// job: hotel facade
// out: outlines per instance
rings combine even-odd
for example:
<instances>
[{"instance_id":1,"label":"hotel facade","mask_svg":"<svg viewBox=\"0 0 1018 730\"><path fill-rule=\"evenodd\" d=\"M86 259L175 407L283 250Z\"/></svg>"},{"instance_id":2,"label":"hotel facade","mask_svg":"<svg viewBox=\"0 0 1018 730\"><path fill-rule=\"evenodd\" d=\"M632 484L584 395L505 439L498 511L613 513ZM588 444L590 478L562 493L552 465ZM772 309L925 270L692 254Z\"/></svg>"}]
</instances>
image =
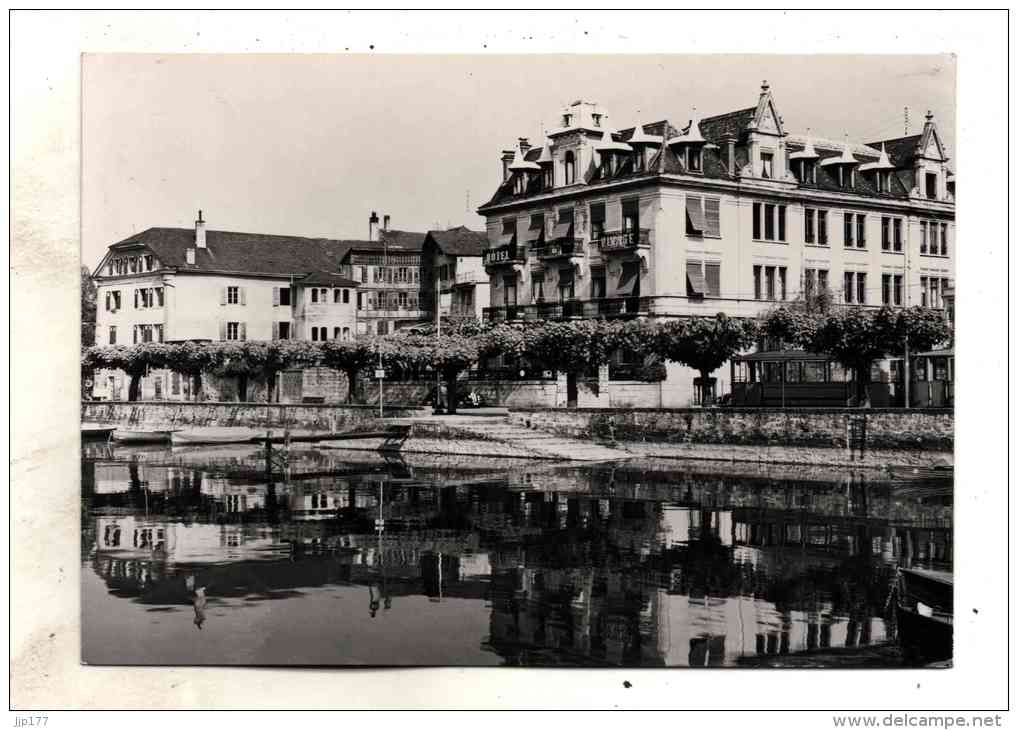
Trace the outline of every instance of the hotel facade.
<instances>
[{"instance_id":1,"label":"hotel facade","mask_svg":"<svg viewBox=\"0 0 1018 730\"><path fill-rule=\"evenodd\" d=\"M678 126L665 120L613 131L607 112L596 103L578 101L563 109L559 124L537 148L520 138L518 148L502 152L502 184L478 212L486 218L488 242L483 261L490 280L490 304L482 314L489 321L585 317L674 317L725 314L747 318L813 291L826 290L839 302L863 306L945 306L944 291L953 291L955 251L954 182L946 149L930 112L919 135L862 142L789 132L766 81L754 106L701 119L695 111ZM661 398L662 405L686 406L694 398L693 371L670 363ZM718 394L729 390L726 366L718 371Z\"/></svg>"}]
</instances>

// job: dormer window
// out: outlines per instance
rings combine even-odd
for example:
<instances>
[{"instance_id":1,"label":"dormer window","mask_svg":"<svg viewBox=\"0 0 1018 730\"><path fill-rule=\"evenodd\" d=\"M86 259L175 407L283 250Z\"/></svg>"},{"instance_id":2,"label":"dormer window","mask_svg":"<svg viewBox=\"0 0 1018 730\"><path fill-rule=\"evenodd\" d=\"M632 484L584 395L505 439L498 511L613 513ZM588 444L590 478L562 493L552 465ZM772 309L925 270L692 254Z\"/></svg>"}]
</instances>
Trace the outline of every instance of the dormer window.
<instances>
[{"instance_id":1,"label":"dormer window","mask_svg":"<svg viewBox=\"0 0 1018 730\"><path fill-rule=\"evenodd\" d=\"M526 183L526 175L522 173L517 173L514 177L514 193L518 195L525 193Z\"/></svg>"},{"instance_id":2,"label":"dormer window","mask_svg":"<svg viewBox=\"0 0 1018 730\"><path fill-rule=\"evenodd\" d=\"M567 186L576 182L576 166L575 155L573 151L568 151L565 155L563 164L564 170L565 183Z\"/></svg>"},{"instance_id":3,"label":"dormer window","mask_svg":"<svg viewBox=\"0 0 1018 730\"><path fill-rule=\"evenodd\" d=\"M641 148L636 148L633 157L633 170L636 172L641 172L644 168L644 158L645 150Z\"/></svg>"},{"instance_id":4,"label":"dormer window","mask_svg":"<svg viewBox=\"0 0 1018 730\"><path fill-rule=\"evenodd\" d=\"M544 167L542 178L542 184L544 189L552 189L554 186L554 166L550 164Z\"/></svg>"},{"instance_id":5,"label":"dormer window","mask_svg":"<svg viewBox=\"0 0 1018 730\"><path fill-rule=\"evenodd\" d=\"M799 178L801 184L816 185L816 171L815 162L812 160L800 160L800 174Z\"/></svg>"},{"instance_id":6,"label":"dormer window","mask_svg":"<svg viewBox=\"0 0 1018 730\"><path fill-rule=\"evenodd\" d=\"M687 171L692 172L702 172L702 150L698 147L691 146L687 148Z\"/></svg>"},{"instance_id":7,"label":"dormer window","mask_svg":"<svg viewBox=\"0 0 1018 730\"><path fill-rule=\"evenodd\" d=\"M875 177L876 189L879 194L885 194L890 192L890 173L886 171L878 171Z\"/></svg>"},{"instance_id":8,"label":"dormer window","mask_svg":"<svg viewBox=\"0 0 1018 730\"><path fill-rule=\"evenodd\" d=\"M933 200L937 199L937 182L938 182L936 173L926 173L925 177L926 193L926 197Z\"/></svg>"},{"instance_id":9,"label":"dormer window","mask_svg":"<svg viewBox=\"0 0 1018 730\"><path fill-rule=\"evenodd\" d=\"M761 153L761 177L768 179L773 179L773 153Z\"/></svg>"},{"instance_id":10,"label":"dormer window","mask_svg":"<svg viewBox=\"0 0 1018 730\"><path fill-rule=\"evenodd\" d=\"M602 115L595 113L591 115L594 128L595 127L600 127L601 123Z\"/></svg>"},{"instance_id":11,"label":"dormer window","mask_svg":"<svg viewBox=\"0 0 1018 730\"><path fill-rule=\"evenodd\" d=\"M566 128L571 126L572 114L563 114L562 119L562 126Z\"/></svg>"}]
</instances>

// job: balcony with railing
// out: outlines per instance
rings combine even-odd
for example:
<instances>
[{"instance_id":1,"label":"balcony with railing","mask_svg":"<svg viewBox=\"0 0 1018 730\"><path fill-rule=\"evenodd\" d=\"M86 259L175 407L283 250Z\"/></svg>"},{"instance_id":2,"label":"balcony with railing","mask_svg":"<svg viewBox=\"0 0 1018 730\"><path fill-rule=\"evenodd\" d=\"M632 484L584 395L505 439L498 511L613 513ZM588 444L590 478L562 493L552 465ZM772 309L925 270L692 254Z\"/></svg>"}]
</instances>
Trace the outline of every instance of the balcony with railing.
<instances>
[{"instance_id":1,"label":"balcony with railing","mask_svg":"<svg viewBox=\"0 0 1018 730\"><path fill-rule=\"evenodd\" d=\"M482 270L468 269L463 271L456 271L454 277L450 280L443 280L443 283L449 283L454 286L461 286L474 285L482 283L487 283L489 280L487 274Z\"/></svg>"},{"instance_id":2,"label":"balcony with railing","mask_svg":"<svg viewBox=\"0 0 1018 730\"><path fill-rule=\"evenodd\" d=\"M650 313L650 297L618 297L588 300L568 300L557 302L542 302L526 305L517 305L483 308L483 317L486 321L495 322L530 320L555 320L575 318L609 318L633 316Z\"/></svg>"},{"instance_id":3,"label":"balcony with railing","mask_svg":"<svg viewBox=\"0 0 1018 730\"><path fill-rule=\"evenodd\" d=\"M602 253L630 252L650 248L650 229L631 229L629 230L609 231L601 233L592 241Z\"/></svg>"},{"instance_id":4,"label":"balcony with railing","mask_svg":"<svg viewBox=\"0 0 1018 730\"><path fill-rule=\"evenodd\" d=\"M581 239L571 238L564 238L549 241L534 249L538 259L543 260L550 260L577 257L583 256L583 243Z\"/></svg>"}]
</instances>

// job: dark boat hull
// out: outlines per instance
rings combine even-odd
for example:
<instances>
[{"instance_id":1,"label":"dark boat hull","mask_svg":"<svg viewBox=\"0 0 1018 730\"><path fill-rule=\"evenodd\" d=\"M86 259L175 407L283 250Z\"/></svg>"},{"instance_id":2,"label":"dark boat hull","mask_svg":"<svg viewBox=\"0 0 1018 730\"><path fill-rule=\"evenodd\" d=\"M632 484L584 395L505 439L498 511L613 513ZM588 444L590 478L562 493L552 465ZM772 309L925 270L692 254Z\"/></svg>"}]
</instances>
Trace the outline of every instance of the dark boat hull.
<instances>
[{"instance_id":1,"label":"dark boat hull","mask_svg":"<svg viewBox=\"0 0 1018 730\"><path fill-rule=\"evenodd\" d=\"M953 625L932 617L923 616L909 608L899 605L897 611L897 628L899 640L907 661L911 663L927 663L945 660L953 658Z\"/></svg>"}]
</instances>

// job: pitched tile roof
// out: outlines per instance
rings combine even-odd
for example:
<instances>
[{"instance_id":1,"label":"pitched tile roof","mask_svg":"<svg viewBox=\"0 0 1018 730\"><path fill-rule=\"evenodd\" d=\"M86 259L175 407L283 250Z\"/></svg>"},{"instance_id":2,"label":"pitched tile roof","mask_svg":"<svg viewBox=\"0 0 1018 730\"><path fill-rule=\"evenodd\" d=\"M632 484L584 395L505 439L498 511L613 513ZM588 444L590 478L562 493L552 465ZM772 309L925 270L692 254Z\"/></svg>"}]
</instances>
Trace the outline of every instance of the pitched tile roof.
<instances>
[{"instance_id":1,"label":"pitched tile roof","mask_svg":"<svg viewBox=\"0 0 1018 730\"><path fill-rule=\"evenodd\" d=\"M889 159L898 167L910 167L918 150L922 134L903 137L867 143L867 145L879 150L881 145L885 146Z\"/></svg>"},{"instance_id":2,"label":"pitched tile roof","mask_svg":"<svg viewBox=\"0 0 1018 730\"><path fill-rule=\"evenodd\" d=\"M184 271L225 271L241 273L286 276L311 272L335 270L351 247L360 242L354 241L209 230L206 233L206 248L195 248L195 232L193 228L150 228L110 246L110 251L141 245L151 251L163 266ZM195 249L195 264L187 264L186 253L187 248Z\"/></svg>"},{"instance_id":3,"label":"pitched tile roof","mask_svg":"<svg viewBox=\"0 0 1018 730\"><path fill-rule=\"evenodd\" d=\"M741 139L749 123L756 117L757 105L751 107L701 119L699 124L701 133L706 140L718 143L723 136L731 134Z\"/></svg>"},{"instance_id":4,"label":"pitched tile roof","mask_svg":"<svg viewBox=\"0 0 1018 730\"><path fill-rule=\"evenodd\" d=\"M487 236L485 232L472 231L464 226L440 231L438 230L429 231L426 240L431 240L441 252L448 255L463 256L481 256L487 245Z\"/></svg>"},{"instance_id":5,"label":"pitched tile roof","mask_svg":"<svg viewBox=\"0 0 1018 730\"><path fill-rule=\"evenodd\" d=\"M303 278L296 281L294 285L301 286L345 287L356 287L361 283L354 280L336 273L324 271L317 271L309 274Z\"/></svg>"}]
</instances>

